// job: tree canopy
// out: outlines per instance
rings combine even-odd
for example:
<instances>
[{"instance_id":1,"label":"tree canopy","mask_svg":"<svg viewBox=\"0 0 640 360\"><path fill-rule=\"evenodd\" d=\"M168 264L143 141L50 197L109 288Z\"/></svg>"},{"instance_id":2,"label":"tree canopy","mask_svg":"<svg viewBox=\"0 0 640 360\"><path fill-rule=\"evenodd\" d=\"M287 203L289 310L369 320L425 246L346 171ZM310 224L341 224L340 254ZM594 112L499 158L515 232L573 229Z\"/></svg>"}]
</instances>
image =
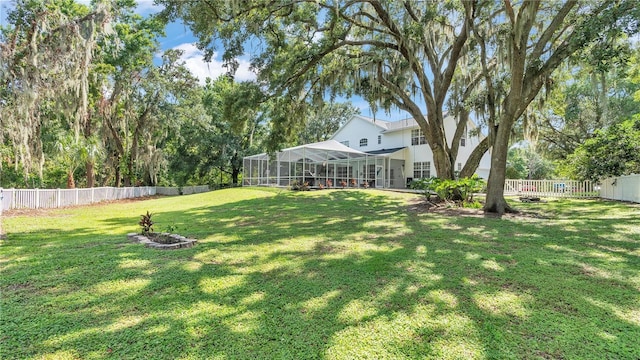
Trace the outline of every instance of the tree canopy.
<instances>
[{"instance_id":1,"label":"tree canopy","mask_svg":"<svg viewBox=\"0 0 640 360\"><path fill-rule=\"evenodd\" d=\"M640 173L640 115L636 115L634 119L630 119L603 129L596 130L595 135L577 147L576 151L568 157L568 170L575 178L592 180L596 182L608 177Z\"/></svg>"},{"instance_id":2,"label":"tree canopy","mask_svg":"<svg viewBox=\"0 0 640 360\"><path fill-rule=\"evenodd\" d=\"M638 72L627 36L638 33L640 9L634 0L495 1L259 0L249 2L158 0L165 8L158 16L143 18L135 13L135 0L101 0L84 6L71 0L17 1L0 32L0 167L10 166L12 182L21 170L24 183L37 177L44 186L43 170L60 178L54 183L111 184L183 184L197 180L237 182L243 154L277 150L285 145L324 140L357 111L348 104L337 104L337 98L360 95L375 109L400 108L417 121L431 150L438 178L468 177L474 173L482 157L491 149L491 166L485 211L500 213L510 210L502 194L509 163L519 163L515 157L533 159L533 154L508 152L515 136L539 141L534 145L558 161L573 152L599 151L601 147L585 141L593 136L594 143L608 131L619 133L618 125L639 111L630 94L638 93ZM228 75L200 86L184 65L177 50L160 51L159 41L167 21L180 19L193 30L208 60L221 48ZM485 134L458 175L453 167L469 120L474 120ZM248 53L258 81L242 83L233 80L239 57ZM457 120L453 138L445 136L445 117L452 114ZM45 161L45 154L56 161Z\"/></svg>"},{"instance_id":3,"label":"tree canopy","mask_svg":"<svg viewBox=\"0 0 640 360\"><path fill-rule=\"evenodd\" d=\"M252 66L259 71L259 79L268 83L273 94L284 100L281 107L289 109L280 117L274 118L276 129L295 125L304 112L305 104L319 101L327 95L358 94L383 108L394 106L407 111L419 124L432 151L437 174L443 178L454 178L453 165L457 155L459 140L466 123L460 120L452 142L445 138L444 125L445 106L448 98L453 113L465 117L472 111L487 122L489 137L475 150L482 154L491 146L492 163L485 211L501 213L509 209L503 195L507 154L513 129L518 121L525 118L528 107L550 83L551 74L573 54L595 43L606 42L624 32L633 33L637 31L640 10L632 0L521 2L444 1L440 2L408 1L397 2L375 1L259 1L232 3L226 1L186 2L175 0L159 0L167 7L163 14L168 19L182 18L199 38L200 46L211 55L219 43L224 49L224 57L232 72L236 66L235 59L245 53L245 43L254 41L260 44L252 49ZM473 154L470 161L479 161L477 154Z\"/></svg>"}]
</instances>

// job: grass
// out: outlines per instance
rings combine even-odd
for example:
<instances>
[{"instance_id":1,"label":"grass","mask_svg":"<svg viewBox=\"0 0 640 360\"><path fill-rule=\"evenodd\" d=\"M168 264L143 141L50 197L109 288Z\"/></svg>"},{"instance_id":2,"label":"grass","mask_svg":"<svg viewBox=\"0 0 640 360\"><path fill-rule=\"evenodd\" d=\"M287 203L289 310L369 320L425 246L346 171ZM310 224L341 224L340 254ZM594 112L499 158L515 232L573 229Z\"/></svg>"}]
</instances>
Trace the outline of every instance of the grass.
<instances>
[{"instance_id":1,"label":"grass","mask_svg":"<svg viewBox=\"0 0 640 360\"><path fill-rule=\"evenodd\" d=\"M410 195L375 191L325 191L298 193L277 190L244 188L217 191L204 194L74 208L5 216L3 220L7 238L0 245L0 359L204 359L398 359L433 358L468 359L503 358L640 359L640 207L613 202L564 200L538 204L518 204L519 209L545 214L548 218L495 218L454 217L408 210ZM127 241L125 234L136 231L140 213L153 212L156 232L175 227L178 233L200 239L195 248L170 251L152 250Z\"/></svg>"}]
</instances>

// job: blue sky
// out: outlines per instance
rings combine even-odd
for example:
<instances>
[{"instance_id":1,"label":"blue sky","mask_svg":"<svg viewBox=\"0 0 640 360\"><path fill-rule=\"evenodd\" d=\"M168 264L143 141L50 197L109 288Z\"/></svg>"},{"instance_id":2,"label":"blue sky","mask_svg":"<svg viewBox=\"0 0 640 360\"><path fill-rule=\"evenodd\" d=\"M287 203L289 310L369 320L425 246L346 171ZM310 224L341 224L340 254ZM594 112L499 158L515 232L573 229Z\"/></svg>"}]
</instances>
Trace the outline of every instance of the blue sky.
<instances>
[{"instance_id":1,"label":"blue sky","mask_svg":"<svg viewBox=\"0 0 640 360\"><path fill-rule=\"evenodd\" d=\"M167 25L165 38L158 39L163 50L170 49L181 49L184 53L182 58L188 68L204 84L206 77L215 78L227 71L222 65L221 56L221 52L217 52L211 62L208 63L204 61L203 54L195 45L196 39L188 28L180 22L175 22ZM351 101L353 105L359 108L362 116L374 117L383 120L399 120L408 117L407 113L399 110L392 110L390 114L380 111L374 114L365 100L359 97L354 97L350 99L340 98L337 101ZM245 56L238 59L240 66L236 74L236 79L241 81L255 79L255 74L250 71L249 57ZM147 16L159 11L161 8L153 3L153 0L137 0L138 5L137 10L142 16ZM0 24L6 25L6 14L13 6L13 0L0 0ZM75 0L81 3L89 4L91 0Z\"/></svg>"}]
</instances>

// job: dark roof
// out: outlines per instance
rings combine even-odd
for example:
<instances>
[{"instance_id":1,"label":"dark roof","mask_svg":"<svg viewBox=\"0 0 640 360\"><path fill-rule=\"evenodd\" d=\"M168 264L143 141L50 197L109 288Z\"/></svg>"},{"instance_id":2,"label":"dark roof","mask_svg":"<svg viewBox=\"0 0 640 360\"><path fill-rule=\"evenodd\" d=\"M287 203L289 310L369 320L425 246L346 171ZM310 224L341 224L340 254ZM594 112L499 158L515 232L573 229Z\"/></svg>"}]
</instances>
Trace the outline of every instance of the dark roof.
<instances>
[{"instance_id":1,"label":"dark roof","mask_svg":"<svg viewBox=\"0 0 640 360\"><path fill-rule=\"evenodd\" d=\"M368 154L373 155L379 155L390 154L403 149L406 147L397 147L399 148L384 149L372 151L365 152Z\"/></svg>"}]
</instances>

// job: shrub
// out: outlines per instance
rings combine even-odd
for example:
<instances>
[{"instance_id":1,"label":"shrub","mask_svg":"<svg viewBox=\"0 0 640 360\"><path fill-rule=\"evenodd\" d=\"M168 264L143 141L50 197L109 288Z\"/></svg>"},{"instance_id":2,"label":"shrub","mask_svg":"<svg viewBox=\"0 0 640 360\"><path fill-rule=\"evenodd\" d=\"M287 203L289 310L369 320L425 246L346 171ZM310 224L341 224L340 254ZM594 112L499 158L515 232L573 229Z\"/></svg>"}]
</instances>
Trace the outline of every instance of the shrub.
<instances>
[{"instance_id":1,"label":"shrub","mask_svg":"<svg viewBox=\"0 0 640 360\"><path fill-rule=\"evenodd\" d=\"M409 186L411 189L420 190L424 190L425 192L429 192L434 191L435 186L441 181L439 178L432 177L430 178L426 178L416 179L411 182Z\"/></svg>"},{"instance_id":2,"label":"shrub","mask_svg":"<svg viewBox=\"0 0 640 360\"><path fill-rule=\"evenodd\" d=\"M153 226L154 222L151 220L152 214L147 211L146 214L141 215L141 219L139 223L139 224L142 228L142 235L146 235L153 231Z\"/></svg>"},{"instance_id":3,"label":"shrub","mask_svg":"<svg viewBox=\"0 0 640 360\"><path fill-rule=\"evenodd\" d=\"M485 185L485 181L475 174L471 177L454 180L434 178L418 179L413 181L409 186L413 189L424 190L426 195L430 196L431 192L435 192L440 199L447 201L460 201L464 204L475 204L473 198L474 193L482 191Z\"/></svg>"}]
</instances>

